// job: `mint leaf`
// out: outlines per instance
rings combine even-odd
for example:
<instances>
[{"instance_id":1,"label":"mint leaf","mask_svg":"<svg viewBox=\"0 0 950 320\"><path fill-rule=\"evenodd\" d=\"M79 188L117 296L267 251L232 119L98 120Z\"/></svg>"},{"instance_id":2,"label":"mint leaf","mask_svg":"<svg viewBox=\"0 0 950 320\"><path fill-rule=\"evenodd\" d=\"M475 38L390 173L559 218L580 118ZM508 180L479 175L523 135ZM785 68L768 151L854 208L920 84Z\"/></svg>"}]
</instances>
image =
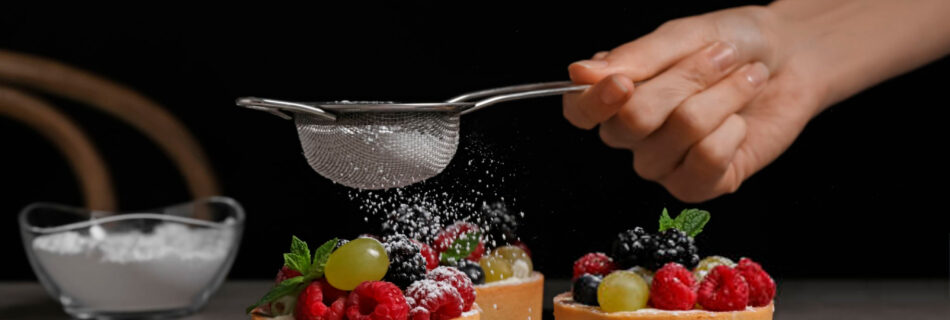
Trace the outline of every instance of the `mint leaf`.
<instances>
[{"instance_id":1,"label":"mint leaf","mask_svg":"<svg viewBox=\"0 0 950 320\"><path fill-rule=\"evenodd\" d=\"M307 274L311 267L311 257L309 248L307 243L292 235L291 253L284 253L284 265L303 274Z\"/></svg>"},{"instance_id":2,"label":"mint leaf","mask_svg":"<svg viewBox=\"0 0 950 320\"><path fill-rule=\"evenodd\" d=\"M268 292L257 302L246 309L246 314L250 314L254 309L261 305L272 302L282 297L293 293L301 287L305 282L305 277L301 276L290 278L285 280L273 288Z\"/></svg>"},{"instance_id":3,"label":"mint leaf","mask_svg":"<svg viewBox=\"0 0 950 320\"><path fill-rule=\"evenodd\" d=\"M674 228L675 224L674 220L670 217L668 212L666 208L664 208L661 215L659 222L659 230L657 231L661 232L666 230L670 228Z\"/></svg>"},{"instance_id":4,"label":"mint leaf","mask_svg":"<svg viewBox=\"0 0 950 320\"><path fill-rule=\"evenodd\" d=\"M322 277L324 273L324 269L329 256L332 252L339 241L338 238L333 238L322 245L315 250L313 260L309 273L304 273L313 278L318 278Z\"/></svg>"},{"instance_id":5,"label":"mint leaf","mask_svg":"<svg viewBox=\"0 0 950 320\"><path fill-rule=\"evenodd\" d=\"M685 209L678 215L674 221L676 228L682 231L691 237L694 237L700 233L705 225L710 219L710 213L707 211L693 208L695 209Z\"/></svg>"},{"instance_id":6,"label":"mint leaf","mask_svg":"<svg viewBox=\"0 0 950 320\"><path fill-rule=\"evenodd\" d=\"M476 232L469 232L471 233L466 233L459 236L446 251L442 252L440 259L443 263L453 265L459 261L469 256L471 253L478 245L480 241L480 233Z\"/></svg>"}]
</instances>

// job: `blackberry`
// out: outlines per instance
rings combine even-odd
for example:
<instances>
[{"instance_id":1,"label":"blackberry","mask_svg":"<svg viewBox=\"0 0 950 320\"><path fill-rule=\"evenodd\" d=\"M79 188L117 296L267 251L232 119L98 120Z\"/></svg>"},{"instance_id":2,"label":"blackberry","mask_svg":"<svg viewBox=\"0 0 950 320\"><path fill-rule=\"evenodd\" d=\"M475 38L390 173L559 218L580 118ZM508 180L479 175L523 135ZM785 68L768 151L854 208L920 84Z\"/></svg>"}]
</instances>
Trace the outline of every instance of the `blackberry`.
<instances>
[{"instance_id":1,"label":"blackberry","mask_svg":"<svg viewBox=\"0 0 950 320\"><path fill-rule=\"evenodd\" d=\"M602 277L584 273L574 281L572 285L572 290L573 300L576 302L592 306L599 306L597 295L598 287L602 281Z\"/></svg>"},{"instance_id":2,"label":"blackberry","mask_svg":"<svg viewBox=\"0 0 950 320\"><path fill-rule=\"evenodd\" d=\"M479 227L485 234L486 242L491 248L507 245L518 241L517 232L519 225L518 219L513 215L509 211L505 204L501 202L497 202L490 204L483 201L481 210L477 213L481 215L475 220L480 222Z\"/></svg>"},{"instance_id":3,"label":"blackberry","mask_svg":"<svg viewBox=\"0 0 950 320\"><path fill-rule=\"evenodd\" d=\"M415 281L425 279L426 271L426 261L421 252L421 248L404 235L397 234L388 236L384 238L383 245L391 262L383 280L391 282L404 290Z\"/></svg>"},{"instance_id":4,"label":"blackberry","mask_svg":"<svg viewBox=\"0 0 950 320\"><path fill-rule=\"evenodd\" d=\"M694 239L690 237L680 230L671 228L662 232L655 237L655 242L656 246L650 264L643 266L656 271L668 262L676 262L690 269L696 266L700 260L698 253L698 249L694 242Z\"/></svg>"},{"instance_id":5,"label":"blackberry","mask_svg":"<svg viewBox=\"0 0 950 320\"><path fill-rule=\"evenodd\" d=\"M655 236L649 234L641 227L637 227L620 233L612 244L611 257L618 265L620 269L628 269L637 266L653 266L653 258L656 246L656 240Z\"/></svg>"},{"instance_id":6,"label":"blackberry","mask_svg":"<svg viewBox=\"0 0 950 320\"><path fill-rule=\"evenodd\" d=\"M475 285L481 284L485 284L485 273L483 269L480 264L470 260L463 259L456 264L456 268L466 274L471 280Z\"/></svg>"}]
</instances>

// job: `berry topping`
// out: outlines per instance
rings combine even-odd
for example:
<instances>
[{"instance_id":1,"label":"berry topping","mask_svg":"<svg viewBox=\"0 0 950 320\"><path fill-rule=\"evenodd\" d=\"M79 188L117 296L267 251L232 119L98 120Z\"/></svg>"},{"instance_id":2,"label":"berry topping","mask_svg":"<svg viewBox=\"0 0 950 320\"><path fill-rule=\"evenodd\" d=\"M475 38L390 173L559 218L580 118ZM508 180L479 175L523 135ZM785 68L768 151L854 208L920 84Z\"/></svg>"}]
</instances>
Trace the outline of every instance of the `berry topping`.
<instances>
[{"instance_id":1,"label":"berry topping","mask_svg":"<svg viewBox=\"0 0 950 320\"><path fill-rule=\"evenodd\" d=\"M377 281L383 279L389 267L389 259L383 246L379 241L366 237L361 237L349 242L330 254L325 266L325 276L329 283L340 290L352 290L358 285L366 281Z\"/></svg>"},{"instance_id":2,"label":"berry topping","mask_svg":"<svg viewBox=\"0 0 950 320\"><path fill-rule=\"evenodd\" d=\"M423 256L426 261L426 269L431 270L439 266L439 254L427 244L414 240L412 242L419 246L421 251L421 255Z\"/></svg>"},{"instance_id":3,"label":"berry topping","mask_svg":"<svg viewBox=\"0 0 950 320\"><path fill-rule=\"evenodd\" d=\"M478 261L485 252L485 247L480 234L479 229L476 225L469 223L459 222L444 229L435 239L432 246L434 250L443 255L442 259L454 264L458 259L450 254L448 260L446 257L447 252L452 254L463 252L468 254L461 257L473 261Z\"/></svg>"},{"instance_id":4,"label":"berry topping","mask_svg":"<svg viewBox=\"0 0 950 320\"><path fill-rule=\"evenodd\" d=\"M400 289L395 285L391 283L383 281L366 281L357 286L350 294L346 301L345 308L346 317L350 320L372 320L383 319L406 320L408 316L410 308Z\"/></svg>"},{"instance_id":5,"label":"berry topping","mask_svg":"<svg viewBox=\"0 0 950 320\"><path fill-rule=\"evenodd\" d=\"M615 270L616 266L611 258L602 253L589 253L576 260L573 266L573 275L572 280L575 280L583 274L588 274L604 276Z\"/></svg>"},{"instance_id":6,"label":"berry topping","mask_svg":"<svg viewBox=\"0 0 950 320\"><path fill-rule=\"evenodd\" d=\"M589 274L584 274L575 279L572 285L572 290L573 300L579 303L592 306L598 306L597 295L598 287L602 281L603 277Z\"/></svg>"},{"instance_id":7,"label":"berry topping","mask_svg":"<svg viewBox=\"0 0 950 320\"><path fill-rule=\"evenodd\" d=\"M651 285L650 300L651 305L656 308L666 310L689 310L693 308L696 302L697 296L696 292L694 291L695 285L692 273L680 264L670 262L657 271L654 277Z\"/></svg>"},{"instance_id":8,"label":"berry topping","mask_svg":"<svg viewBox=\"0 0 950 320\"><path fill-rule=\"evenodd\" d=\"M716 266L708 273L703 281L699 285L697 301L703 308L714 311L730 311L741 310L745 308L749 301L749 287L746 281L740 273L735 269L725 266Z\"/></svg>"},{"instance_id":9,"label":"berry topping","mask_svg":"<svg viewBox=\"0 0 950 320\"><path fill-rule=\"evenodd\" d=\"M330 305L336 301L341 298L346 298L349 294L348 292L338 289L334 287L327 282L326 278L321 278L313 282L319 287L323 295L323 301L326 305Z\"/></svg>"},{"instance_id":10,"label":"berry topping","mask_svg":"<svg viewBox=\"0 0 950 320\"><path fill-rule=\"evenodd\" d=\"M463 301L461 296L457 290L448 283L425 279L414 283L407 289L406 295L411 298L411 303L410 307L414 309L420 307L427 310L432 320L446 320L458 317L463 313Z\"/></svg>"},{"instance_id":11,"label":"berry topping","mask_svg":"<svg viewBox=\"0 0 950 320\"><path fill-rule=\"evenodd\" d=\"M422 307L416 307L411 310L410 311L408 318L410 320L430 320L430 315L428 310Z\"/></svg>"},{"instance_id":12,"label":"berry topping","mask_svg":"<svg viewBox=\"0 0 950 320\"><path fill-rule=\"evenodd\" d=\"M485 236L489 241L489 246L494 247L501 246L514 243L518 241L517 232L519 225L518 220L515 215L511 214L503 202L496 202L491 204L487 203L482 203L480 215L475 221L479 221L479 228L485 232Z\"/></svg>"},{"instance_id":13,"label":"berry topping","mask_svg":"<svg viewBox=\"0 0 950 320\"><path fill-rule=\"evenodd\" d=\"M330 307L325 314L324 319L327 320L346 320L345 309L345 305L347 298L345 297L340 297L333 302Z\"/></svg>"},{"instance_id":14,"label":"berry topping","mask_svg":"<svg viewBox=\"0 0 950 320\"><path fill-rule=\"evenodd\" d=\"M456 289L460 295L463 301L463 312L471 309L476 297L476 292L468 275L453 267L446 267L442 266L433 270L426 275L426 278L432 280L447 283Z\"/></svg>"},{"instance_id":15,"label":"berry topping","mask_svg":"<svg viewBox=\"0 0 950 320\"><path fill-rule=\"evenodd\" d=\"M278 284L282 282L287 279L303 275L298 271L294 270L289 267L285 265L280 269L280 270L276 276L275 280L275 284Z\"/></svg>"},{"instance_id":16,"label":"berry topping","mask_svg":"<svg viewBox=\"0 0 950 320\"><path fill-rule=\"evenodd\" d=\"M530 259L532 255L531 251L527 245L523 242L519 241L516 241L511 244L512 245L521 248Z\"/></svg>"},{"instance_id":17,"label":"berry topping","mask_svg":"<svg viewBox=\"0 0 950 320\"><path fill-rule=\"evenodd\" d=\"M650 265L655 247L655 242L653 236L649 234L641 227L637 227L620 233L612 244L611 256L619 268L628 269L637 266L646 266Z\"/></svg>"},{"instance_id":18,"label":"berry topping","mask_svg":"<svg viewBox=\"0 0 950 320\"><path fill-rule=\"evenodd\" d=\"M457 264L456 268L463 272L469 277L473 284L485 284L485 273L481 266L477 263L469 260L463 259Z\"/></svg>"},{"instance_id":19,"label":"berry topping","mask_svg":"<svg viewBox=\"0 0 950 320\"><path fill-rule=\"evenodd\" d=\"M655 270L670 262L675 262L690 268L696 266L700 259L698 255L698 249L694 243L694 239L678 229L669 229L660 233L656 238L656 248L651 263L644 266L650 269Z\"/></svg>"},{"instance_id":20,"label":"berry topping","mask_svg":"<svg viewBox=\"0 0 950 320\"><path fill-rule=\"evenodd\" d=\"M633 267L627 270L638 274L649 286L652 282L652 280L654 276L654 272L645 268L638 266Z\"/></svg>"},{"instance_id":21,"label":"berry topping","mask_svg":"<svg viewBox=\"0 0 950 320\"><path fill-rule=\"evenodd\" d=\"M699 263L693 270L694 276L697 281L702 281L708 272L713 268L720 265L723 265L731 267L735 267L736 265L733 261L727 258L720 256L710 256L702 259Z\"/></svg>"},{"instance_id":22,"label":"berry topping","mask_svg":"<svg viewBox=\"0 0 950 320\"><path fill-rule=\"evenodd\" d=\"M606 312L633 311L646 307L649 297L649 288L645 281L638 275L629 271L615 271L604 278L598 288L597 293L597 300L602 310Z\"/></svg>"},{"instance_id":23,"label":"berry topping","mask_svg":"<svg viewBox=\"0 0 950 320\"><path fill-rule=\"evenodd\" d=\"M421 248L413 243L410 239L403 235L392 235L386 237L383 245L390 260L388 271L383 279L393 283L402 288L408 287L411 283L424 278L427 270L425 257L421 254Z\"/></svg>"},{"instance_id":24,"label":"berry topping","mask_svg":"<svg viewBox=\"0 0 950 320\"><path fill-rule=\"evenodd\" d=\"M759 307L768 305L774 297L776 292L776 285L773 279L762 269L761 265L747 258L741 258L736 269L747 282L749 286L749 305Z\"/></svg>"},{"instance_id":25,"label":"berry topping","mask_svg":"<svg viewBox=\"0 0 950 320\"><path fill-rule=\"evenodd\" d=\"M480 260L479 264L485 272L485 281L488 283L504 280L513 277L513 273L512 266L505 260L497 256L491 255L487 255Z\"/></svg>"},{"instance_id":26,"label":"berry topping","mask_svg":"<svg viewBox=\"0 0 950 320\"><path fill-rule=\"evenodd\" d=\"M294 313L294 318L298 320L321 320L328 308L323 301L323 295L317 282L312 282L299 294Z\"/></svg>"}]
</instances>

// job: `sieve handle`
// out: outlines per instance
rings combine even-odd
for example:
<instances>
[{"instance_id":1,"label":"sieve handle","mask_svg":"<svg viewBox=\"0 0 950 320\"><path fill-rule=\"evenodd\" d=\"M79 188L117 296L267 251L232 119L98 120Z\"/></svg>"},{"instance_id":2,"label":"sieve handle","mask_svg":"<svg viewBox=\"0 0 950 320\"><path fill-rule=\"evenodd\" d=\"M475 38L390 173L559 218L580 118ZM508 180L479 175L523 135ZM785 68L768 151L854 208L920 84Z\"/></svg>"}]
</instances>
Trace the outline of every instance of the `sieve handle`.
<instances>
[{"instance_id":1,"label":"sieve handle","mask_svg":"<svg viewBox=\"0 0 950 320\"><path fill-rule=\"evenodd\" d=\"M285 101L280 100L251 97L243 97L236 100L236 105L243 107L256 110L268 112L284 119L290 120L292 118L282 111L300 112L310 114L330 120L336 120L337 116L320 108L306 103Z\"/></svg>"},{"instance_id":2,"label":"sieve handle","mask_svg":"<svg viewBox=\"0 0 950 320\"><path fill-rule=\"evenodd\" d=\"M581 85L575 84L569 81L559 81L557 82L549 82L518 85L491 89L467 93L448 100L449 103L466 102L479 98L485 98L474 103L472 107L463 110L459 113L464 115L481 109L488 106L503 102L530 98L548 96L560 95L565 93L585 91L591 85Z\"/></svg>"}]
</instances>

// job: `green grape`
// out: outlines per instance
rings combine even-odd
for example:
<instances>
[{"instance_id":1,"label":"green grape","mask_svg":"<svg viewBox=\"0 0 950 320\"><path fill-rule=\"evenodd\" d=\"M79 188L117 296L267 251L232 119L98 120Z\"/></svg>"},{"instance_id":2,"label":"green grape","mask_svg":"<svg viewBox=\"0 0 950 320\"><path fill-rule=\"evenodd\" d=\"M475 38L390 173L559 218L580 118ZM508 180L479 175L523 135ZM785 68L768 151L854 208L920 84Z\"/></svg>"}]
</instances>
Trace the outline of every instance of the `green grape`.
<instances>
[{"instance_id":1,"label":"green grape","mask_svg":"<svg viewBox=\"0 0 950 320\"><path fill-rule=\"evenodd\" d=\"M649 286L640 276L633 272L629 271L615 271L604 278L598 287L597 294L597 300L602 310L606 312L634 311L646 307L649 297Z\"/></svg>"},{"instance_id":2,"label":"green grape","mask_svg":"<svg viewBox=\"0 0 950 320\"><path fill-rule=\"evenodd\" d=\"M492 251L491 255L498 257L506 261L513 269L514 277L525 278L529 277L533 268L533 264L530 257L526 254L524 250L516 246L502 246Z\"/></svg>"},{"instance_id":3,"label":"green grape","mask_svg":"<svg viewBox=\"0 0 950 320\"><path fill-rule=\"evenodd\" d=\"M487 255L482 257L479 263L483 270L484 270L486 283L504 280L513 277L513 271L511 265L505 260L497 256L491 255Z\"/></svg>"},{"instance_id":4,"label":"green grape","mask_svg":"<svg viewBox=\"0 0 950 320\"><path fill-rule=\"evenodd\" d=\"M701 260L698 264L693 271L694 277L697 282L702 281L708 272L712 270L715 266L724 265L731 267L735 267L737 265L733 261L725 257L719 256L710 256Z\"/></svg>"},{"instance_id":5,"label":"green grape","mask_svg":"<svg viewBox=\"0 0 950 320\"><path fill-rule=\"evenodd\" d=\"M380 242L371 238L358 238L347 243L334 251L327 260L325 268L325 276L328 282L334 287L341 290L350 291L363 282L381 280L385 275L389 266L389 258L384 248Z\"/></svg>"}]
</instances>

